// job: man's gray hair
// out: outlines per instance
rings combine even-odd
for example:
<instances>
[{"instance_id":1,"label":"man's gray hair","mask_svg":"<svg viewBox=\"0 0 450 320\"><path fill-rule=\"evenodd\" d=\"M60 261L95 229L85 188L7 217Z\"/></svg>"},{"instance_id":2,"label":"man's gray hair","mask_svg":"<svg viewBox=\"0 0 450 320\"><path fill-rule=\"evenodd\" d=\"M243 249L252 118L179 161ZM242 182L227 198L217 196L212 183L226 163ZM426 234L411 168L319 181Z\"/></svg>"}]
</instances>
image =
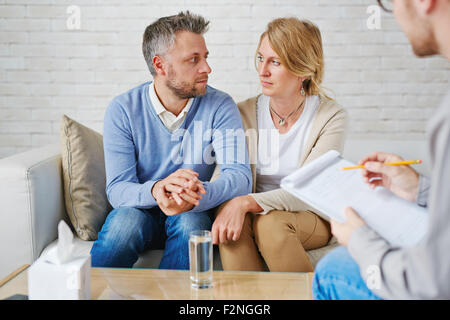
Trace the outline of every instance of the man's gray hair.
<instances>
[{"instance_id":1,"label":"man's gray hair","mask_svg":"<svg viewBox=\"0 0 450 320\"><path fill-rule=\"evenodd\" d=\"M161 18L147 27L144 31L142 48L144 57L151 73L154 77L156 75L156 71L153 66L153 57L157 55L164 55L174 43L175 35L178 31L187 31L198 34L204 34L208 29L209 21L206 21L202 16L193 14L188 11L184 12L181 12L176 15Z\"/></svg>"}]
</instances>

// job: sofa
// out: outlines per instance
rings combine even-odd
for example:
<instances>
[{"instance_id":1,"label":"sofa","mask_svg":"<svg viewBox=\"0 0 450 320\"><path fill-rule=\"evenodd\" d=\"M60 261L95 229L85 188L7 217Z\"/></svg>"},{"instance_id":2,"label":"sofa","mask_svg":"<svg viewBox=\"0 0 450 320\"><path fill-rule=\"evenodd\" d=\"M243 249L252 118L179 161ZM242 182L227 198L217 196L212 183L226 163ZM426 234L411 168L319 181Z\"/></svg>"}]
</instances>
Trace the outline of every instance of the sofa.
<instances>
[{"instance_id":1,"label":"sofa","mask_svg":"<svg viewBox=\"0 0 450 320\"><path fill-rule=\"evenodd\" d=\"M71 225L65 209L62 176L60 144L55 144L38 148L8 157L0 160L0 201L2 205L0 215L0 280L22 265L31 264L40 256L57 243L57 226L61 218ZM383 151L397 153L408 159L423 159L423 165L417 167L418 171L425 174L429 174L429 163L427 157L426 141L347 140L345 147L344 157L355 162L372 151ZM133 267L138 268L157 268L162 255L162 250L150 250L143 253ZM323 255L338 245L334 236L325 247L307 252L314 267ZM80 252L89 252L94 241L85 241L75 236L75 249ZM222 270L219 253L215 245L214 254L214 270Z\"/></svg>"}]
</instances>

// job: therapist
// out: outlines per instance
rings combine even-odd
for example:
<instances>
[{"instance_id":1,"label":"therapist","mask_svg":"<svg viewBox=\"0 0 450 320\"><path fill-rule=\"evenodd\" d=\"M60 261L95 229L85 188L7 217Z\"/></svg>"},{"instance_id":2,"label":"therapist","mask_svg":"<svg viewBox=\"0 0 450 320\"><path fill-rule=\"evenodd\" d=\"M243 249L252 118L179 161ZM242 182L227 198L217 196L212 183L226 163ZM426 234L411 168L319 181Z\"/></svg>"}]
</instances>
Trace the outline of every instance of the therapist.
<instances>
[{"instance_id":1,"label":"therapist","mask_svg":"<svg viewBox=\"0 0 450 320\"><path fill-rule=\"evenodd\" d=\"M313 285L313 297L317 299L450 299L450 254L448 248L450 241L450 91L429 120L427 131L432 170L431 181L407 166L388 166L383 163L401 161L399 156L383 153L374 153L361 160L359 164L364 165L363 179L373 187L384 186L398 196L428 208L429 222L428 233L419 244L411 248L403 248L393 247L366 224L351 207L346 209L347 220L344 224L331 220L332 232L344 247L337 248L324 257L316 267ZM389 2L394 5L393 11L398 22L408 38L416 55L421 57L439 54L450 60L450 0L397 0L395 1L377 1L384 9ZM374 177L380 178L372 181Z\"/></svg>"}]
</instances>

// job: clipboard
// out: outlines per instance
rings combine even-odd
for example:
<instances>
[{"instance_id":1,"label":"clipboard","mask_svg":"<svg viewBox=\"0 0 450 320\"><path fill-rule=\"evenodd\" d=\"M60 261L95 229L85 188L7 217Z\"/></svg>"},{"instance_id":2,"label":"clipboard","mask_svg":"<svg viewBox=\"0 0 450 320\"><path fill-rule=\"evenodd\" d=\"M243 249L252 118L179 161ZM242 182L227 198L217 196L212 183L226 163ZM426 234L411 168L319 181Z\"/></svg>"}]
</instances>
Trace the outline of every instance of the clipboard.
<instances>
[{"instance_id":1,"label":"clipboard","mask_svg":"<svg viewBox=\"0 0 450 320\"><path fill-rule=\"evenodd\" d=\"M335 150L331 150L282 179L280 185L284 189L293 195L330 218L342 222L346 220L344 210L348 206L353 208L369 226L394 247L408 247L416 245L425 236L428 226L428 213L426 209L414 203L398 197L386 188L382 187L372 189L363 180L359 170L341 170L342 167L355 165L353 163L345 159Z\"/></svg>"}]
</instances>

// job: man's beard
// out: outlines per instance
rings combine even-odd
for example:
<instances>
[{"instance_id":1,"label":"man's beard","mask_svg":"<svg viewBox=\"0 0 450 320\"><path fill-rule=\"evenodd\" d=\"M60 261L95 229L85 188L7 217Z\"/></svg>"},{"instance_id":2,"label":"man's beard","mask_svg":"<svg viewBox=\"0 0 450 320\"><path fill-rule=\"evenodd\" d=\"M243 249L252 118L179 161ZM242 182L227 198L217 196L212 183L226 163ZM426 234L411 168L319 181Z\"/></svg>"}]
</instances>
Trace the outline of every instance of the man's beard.
<instances>
[{"instance_id":1,"label":"man's beard","mask_svg":"<svg viewBox=\"0 0 450 320\"><path fill-rule=\"evenodd\" d=\"M176 80L176 74L170 65L169 69L168 78L166 84L169 89L178 97L181 99L186 99L193 98L199 96L203 96L206 92L206 87L200 89L196 87L196 81L191 83L182 81L180 82Z\"/></svg>"}]
</instances>

